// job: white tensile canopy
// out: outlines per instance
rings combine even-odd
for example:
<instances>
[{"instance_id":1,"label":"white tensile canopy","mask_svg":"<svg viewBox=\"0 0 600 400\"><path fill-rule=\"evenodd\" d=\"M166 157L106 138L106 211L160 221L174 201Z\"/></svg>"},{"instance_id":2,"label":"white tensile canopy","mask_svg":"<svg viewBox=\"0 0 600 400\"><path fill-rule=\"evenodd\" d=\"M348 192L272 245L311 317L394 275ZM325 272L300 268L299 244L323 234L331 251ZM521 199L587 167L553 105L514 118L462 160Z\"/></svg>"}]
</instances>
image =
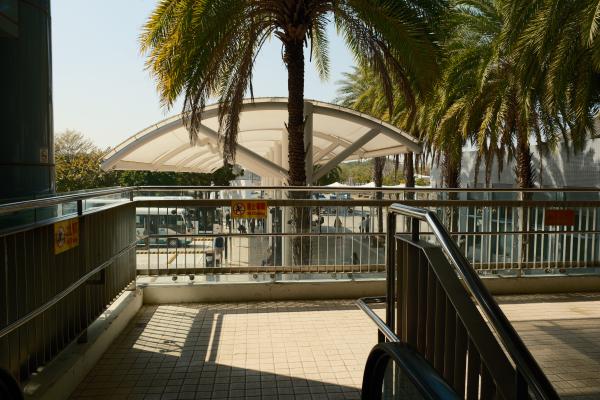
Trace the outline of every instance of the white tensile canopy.
<instances>
[{"instance_id":1,"label":"white tensile canopy","mask_svg":"<svg viewBox=\"0 0 600 400\"><path fill-rule=\"evenodd\" d=\"M394 126L362 113L332 104L307 99L305 103L305 138L307 174L307 182L314 182L344 160L353 160L409 152L421 153L421 147L416 139ZM198 139L193 146L190 142L189 135L180 115L169 118L149 127L127 139L109 152L102 163L103 169L191 172L212 172L223 165L222 156L218 144L218 105L207 106L203 113ZM240 117L236 162L245 168L261 176L263 185L286 184L288 167L288 136L285 127L287 120L287 98L259 98L245 101ZM320 165L319 169L313 171L314 165Z\"/></svg>"},{"instance_id":2,"label":"white tensile canopy","mask_svg":"<svg viewBox=\"0 0 600 400\"><path fill-rule=\"evenodd\" d=\"M326 185L328 187L348 187L348 185L343 184L339 182L336 182Z\"/></svg>"}]
</instances>

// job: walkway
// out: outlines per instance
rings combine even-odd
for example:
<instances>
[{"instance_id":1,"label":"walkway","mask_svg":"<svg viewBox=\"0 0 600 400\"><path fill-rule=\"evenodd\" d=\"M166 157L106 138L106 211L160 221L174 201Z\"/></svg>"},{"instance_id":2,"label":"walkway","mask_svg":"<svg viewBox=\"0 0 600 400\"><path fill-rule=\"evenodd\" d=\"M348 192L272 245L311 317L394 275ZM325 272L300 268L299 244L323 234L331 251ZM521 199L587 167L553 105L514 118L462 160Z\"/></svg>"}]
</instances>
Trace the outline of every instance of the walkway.
<instances>
[{"instance_id":1,"label":"walkway","mask_svg":"<svg viewBox=\"0 0 600 400\"><path fill-rule=\"evenodd\" d=\"M137 318L111 347L77 390L72 398L173 399L177 398L220 399L358 399L364 364L369 351L376 341L375 327L351 301L296 301L286 302L162 305L143 307ZM501 305L564 399L600 399L600 295L595 294L547 296L506 296L500 298Z\"/></svg>"},{"instance_id":2,"label":"walkway","mask_svg":"<svg viewBox=\"0 0 600 400\"><path fill-rule=\"evenodd\" d=\"M591 294L531 295L527 296L505 296L500 298L501 306L563 399L578 400L600 400L600 294Z\"/></svg>"}]
</instances>

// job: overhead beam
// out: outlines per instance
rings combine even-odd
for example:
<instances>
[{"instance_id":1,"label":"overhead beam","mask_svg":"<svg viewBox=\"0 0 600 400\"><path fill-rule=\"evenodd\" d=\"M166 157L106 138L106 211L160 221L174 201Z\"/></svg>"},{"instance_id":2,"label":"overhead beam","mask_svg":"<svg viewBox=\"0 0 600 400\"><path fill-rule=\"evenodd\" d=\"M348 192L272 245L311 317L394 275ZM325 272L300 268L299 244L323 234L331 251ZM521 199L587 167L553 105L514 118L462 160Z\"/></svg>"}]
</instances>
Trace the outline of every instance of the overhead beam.
<instances>
[{"instance_id":1,"label":"overhead beam","mask_svg":"<svg viewBox=\"0 0 600 400\"><path fill-rule=\"evenodd\" d=\"M338 147L340 145L336 142L332 143L327 147L318 151L313 157L313 163L317 164L323 157L330 153Z\"/></svg>"},{"instance_id":2,"label":"overhead beam","mask_svg":"<svg viewBox=\"0 0 600 400\"><path fill-rule=\"evenodd\" d=\"M360 155L364 158L369 158L378 157L396 154L403 153L407 153L411 151L408 147L401 145L403 146L396 146L370 151L366 151Z\"/></svg>"},{"instance_id":3,"label":"overhead beam","mask_svg":"<svg viewBox=\"0 0 600 400\"><path fill-rule=\"evenodd\" d=\"M313 183L325 175L354 152L374 138L380 133L379 129L372 128L368 131L362 136L358 139L352 144L346 148L337 155L316 171L313 175Z\"/></svg>"},{"instance_id":4,"label":"overhead beam","mask_svg":"<svg viewBox=\"0 0 600 400\"><path fill-rule=\"evenodd\" d=\"M378 129L381 133L398 142L403 144L412 151L416 153L422 153L422 148L415 138L412 137L403 131L401 133L397 132L397 128L383 121L374 118L365 114L362 114L354 110L343 109L332 105L318 103L314 105L315 109L315 113L334 117L342 115L345 120L376 129Z\"/></svg>"},{"instance_id":5,"label":"overhead beam","mask_svg":"<svg viewBox=\"0 0 600 400\"><path fill-rule=\"evenodd\" d=\"M352 144L352 142L343 139L333 135L328 134L318 131L314 131L313 134L316 137L326 140L331 143L337 143L339 146L346 147Z\"/></svg>"},{"instance_id":6,"label":"overhead beam","mask_svg":"<svg viewBox=\"0 0 600 400\"><path fill-rule=\"evenodd\" d=\"M266 159L245 147L239 144L238 143L236 153L241 164L248 164L245 166L251 170L254 168L258 168L265 172L269 172L269 175L276 176L282 176L287 177L287 171L271 161ZM201 124L198 129L204 134L214 139L215 143L217 142L219 138L218 133L205 125Z\"/></svg>"}]
</instances>

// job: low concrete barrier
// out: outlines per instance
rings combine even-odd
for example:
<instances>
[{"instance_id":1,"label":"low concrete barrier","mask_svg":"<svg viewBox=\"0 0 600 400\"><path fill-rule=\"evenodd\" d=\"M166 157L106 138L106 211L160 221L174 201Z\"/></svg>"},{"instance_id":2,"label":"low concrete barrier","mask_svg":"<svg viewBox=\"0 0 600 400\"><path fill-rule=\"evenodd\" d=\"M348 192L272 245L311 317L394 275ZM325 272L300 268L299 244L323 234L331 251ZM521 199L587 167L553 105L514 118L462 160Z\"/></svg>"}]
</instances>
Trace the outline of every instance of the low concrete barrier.
<instances>
[{"instance_id":1,"label":"low concrete barrier","mask_svg":"<svg viewBox=\"0 0 600 400\"><path fill-rule=\"evenodd\" d=\"M195 302L225 302L295 300L343 299L375 296L383 296L385 292L385 279L370 279L300 280L260 282L197 282L181 279L181 282L173 282L166 277L161 281L151 283L144 287L144 304L161 304ZM590 275L563 275L557 276L497 277L483 277L483 282L493 295L498 295L564 293L600 291L600 276Z\"/></svg>"},{"instance_id":2,"label":"low concrete barrier","mask_svg":"<svg viewBox=\"0 0 600 400\"><path fill-rule=\"evenodd\" d=\"M144 304L160 304L194 302L228 302L251 301L304 300L356 298L382 295L385 291L385 280L381 279L365 280L347 280L340 279L334 280L279 281L271 282L196 282L152 284L144 288Z\"/></svg>"}]
</instances>

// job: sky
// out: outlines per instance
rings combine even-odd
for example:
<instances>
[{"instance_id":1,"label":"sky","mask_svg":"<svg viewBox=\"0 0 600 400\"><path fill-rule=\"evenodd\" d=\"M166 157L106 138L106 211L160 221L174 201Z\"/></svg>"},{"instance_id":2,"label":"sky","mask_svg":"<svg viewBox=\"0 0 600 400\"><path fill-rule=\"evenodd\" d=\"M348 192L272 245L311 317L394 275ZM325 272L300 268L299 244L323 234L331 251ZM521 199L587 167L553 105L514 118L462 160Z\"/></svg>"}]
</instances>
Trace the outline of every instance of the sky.
<instances>
[{"instance_id":1,"label":"sky","mask_svg":"<svg viewBox=\"0 0 600 400\"><path fill-rule=\"evenodd\" d=\"M52 0L52 40L54 129L57 134L67 129L79 130L101 148L113 147L137 132L165 118L181 112L181 100L170 110L161 107L153 79L144 66L145 57L139 52L139 35L143 24L155 5L157 0ZM336 96L337 82L342 78L342 73L350 70L355 61L342 40L331 26L330 33L330 54L331 64L329 81L322 82L317 75L314 67L307 62L305 88L305 98L331 102ZM281 58L281 44L274 38L265 44L257 60L253 75L254 96L287 96L287 74Z\"/></svg>"}]
</instances>

